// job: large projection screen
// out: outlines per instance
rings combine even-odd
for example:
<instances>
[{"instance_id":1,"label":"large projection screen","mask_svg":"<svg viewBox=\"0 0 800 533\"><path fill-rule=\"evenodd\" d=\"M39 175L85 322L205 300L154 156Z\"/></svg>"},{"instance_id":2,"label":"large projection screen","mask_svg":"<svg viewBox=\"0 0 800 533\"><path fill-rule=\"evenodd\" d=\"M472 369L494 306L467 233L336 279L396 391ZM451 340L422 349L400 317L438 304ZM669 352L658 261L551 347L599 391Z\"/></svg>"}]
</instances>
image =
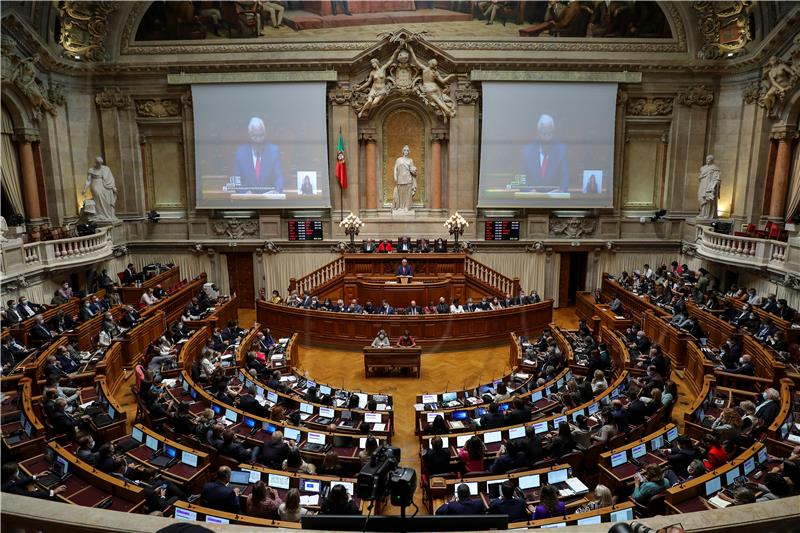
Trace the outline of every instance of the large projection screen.
<instances>
[{"instance_id":1,"label":"large projection screen","mask_svg":"<svg viewBox=\"0 0 800 533\"><path fill-rule=\"evenodd\" d=\"M480 173L478 207L561 208L612 208L615 119L617 85L613 83L490 82L483 82L483 93Z\"/></svg>"},{"instance_id":2,"label":"large projection screen","mask_svg":"<svg viewBox=\"0 0 800 533\"><path fill-rule=\"evenodd\" d=\"M233 209L314 207L321 208L330 207L326 114L324 82L258 83L192 85L194 118L196 188L197 208Z\"/></svg>"}]
</instances>

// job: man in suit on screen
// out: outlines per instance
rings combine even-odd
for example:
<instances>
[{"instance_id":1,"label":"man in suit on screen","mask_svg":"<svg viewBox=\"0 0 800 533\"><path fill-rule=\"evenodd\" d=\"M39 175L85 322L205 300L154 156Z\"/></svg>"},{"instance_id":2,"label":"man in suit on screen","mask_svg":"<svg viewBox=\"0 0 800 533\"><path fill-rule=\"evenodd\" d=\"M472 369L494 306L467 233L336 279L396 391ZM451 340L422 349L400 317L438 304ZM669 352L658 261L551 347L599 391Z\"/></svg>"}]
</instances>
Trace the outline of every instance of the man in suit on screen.
<instances>
[{"instance_id":1,"label":"man in suit on screen","mask_svg":"<svg viewBox=\"0 0 800 533\"><path fill-rule=\"evenodd\" d=\"M537 124L537 141L524 145L523 152L521 173L526 176L526 188L532 188L541 192L550 192L554 190L562 192L567 192L569 184L568 159L567 146L554 140L555 136L555 126L553 116L544 114L539 117Z\"/></svg>"},{"instance_id":2,"label":"man in suit on screen","mask_svg":"<svg viewBox=\"0 0 800 533\"><path fill-rule=\"evenodd\" d=\"M240 177L241 181L239 188L256 193L272 190L277 193L283 192L283 185L284 181L279 149L277 145L265 142L266 128L263 119L256 117L252 117L248 125L248 132L250 139L250 143L241 145L237 148L234 167L234 175Z\"/></svg>"}]
</instances>

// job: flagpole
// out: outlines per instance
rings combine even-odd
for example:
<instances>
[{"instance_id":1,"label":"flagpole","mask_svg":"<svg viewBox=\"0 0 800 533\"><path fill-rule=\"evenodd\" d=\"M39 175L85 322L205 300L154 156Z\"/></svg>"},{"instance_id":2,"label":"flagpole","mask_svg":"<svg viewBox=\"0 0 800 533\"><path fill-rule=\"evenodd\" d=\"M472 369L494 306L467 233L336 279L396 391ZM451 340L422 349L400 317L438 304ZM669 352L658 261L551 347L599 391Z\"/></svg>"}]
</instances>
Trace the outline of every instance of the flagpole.
<instances>
[{"instance_id":1,"label":"flagpole","mask_svg":"<svg viewBox=\"0 0 800 533\"><path fill-rule=\"evenodd\" d=\"M340 189L340 221L343 220L343 190L341 182L342 181L336 180L339 181ZM342 137L342 128L340 124L339 136L340 140Z\"/></svg>"}]
</instances>

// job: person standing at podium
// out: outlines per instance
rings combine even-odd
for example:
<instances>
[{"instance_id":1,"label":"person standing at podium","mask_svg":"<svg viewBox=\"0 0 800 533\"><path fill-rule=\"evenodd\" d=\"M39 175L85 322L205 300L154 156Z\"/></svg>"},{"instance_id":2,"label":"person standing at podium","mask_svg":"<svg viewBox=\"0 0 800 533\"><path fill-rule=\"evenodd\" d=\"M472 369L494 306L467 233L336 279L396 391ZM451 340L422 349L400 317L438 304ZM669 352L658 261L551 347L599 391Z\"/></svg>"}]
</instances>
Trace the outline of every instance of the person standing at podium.
<instances>
[{"instance_id":1,"label":"person standing at podium","mask_svg":"<svg viewBox=\"0 0 800 533\"><path fill-rule=\"evenodd\" d=\"M398 338L397 345L399 347L412 347L416 346L414 338L410 335L408 330L404 330L403 334Z\"/></svg>"},{"instance_id":2,"label":"person standing at podium","mask_svg":"<svg viewBox=\"0 0 800 533\"><path fill-rule=\"evenodd\" d=\"M400 266L398 266L396 276L413 277L413 271L412 267L408 263L407 259L403 258L401 262Z\"/></svg>"}]
</instances>

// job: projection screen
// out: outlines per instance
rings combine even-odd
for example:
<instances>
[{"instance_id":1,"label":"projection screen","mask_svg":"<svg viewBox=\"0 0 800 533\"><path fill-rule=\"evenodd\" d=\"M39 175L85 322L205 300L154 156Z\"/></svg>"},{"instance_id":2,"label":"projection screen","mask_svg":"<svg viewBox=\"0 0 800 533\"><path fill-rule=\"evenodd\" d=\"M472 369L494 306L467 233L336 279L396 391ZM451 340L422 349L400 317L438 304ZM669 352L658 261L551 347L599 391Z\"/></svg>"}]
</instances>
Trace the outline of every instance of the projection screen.
<instances>
[{"instance_id":1,"label":"projection screen","mask_svg":"<svg viewBox=\"0 0 800 533\"><path fill-rule=\"evenodd\" d=\"M585 208L612 207L615 118L617 85L613 83L490 82L483 82L483 98L479 194L478 207Z\"/></svg>"},{"instance_id":2,"label":"projection screen","mask_svg":"<svg viewBox=\"0 0 800 533\"><path fill-rule=\"evenodd\" d=\"M196 190L197 208L233 209L315 207L330 207L328 153L324 82L290 83L201 84L192 86L194 118Z\"/></svg>"}]
</instances>

